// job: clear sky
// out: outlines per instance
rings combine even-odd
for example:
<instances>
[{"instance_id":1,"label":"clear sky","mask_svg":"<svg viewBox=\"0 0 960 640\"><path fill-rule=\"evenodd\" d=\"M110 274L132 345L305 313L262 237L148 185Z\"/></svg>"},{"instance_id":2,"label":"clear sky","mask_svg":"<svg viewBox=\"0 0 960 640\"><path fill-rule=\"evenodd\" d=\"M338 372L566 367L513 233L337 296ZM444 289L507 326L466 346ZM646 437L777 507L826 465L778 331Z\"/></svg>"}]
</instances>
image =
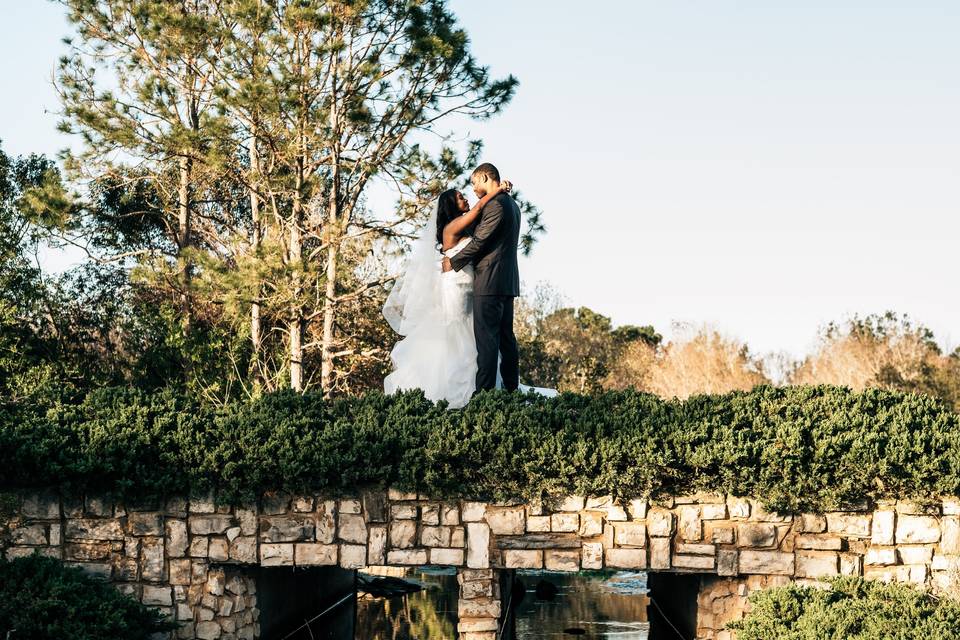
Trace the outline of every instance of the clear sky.
<instances>
[{"instance_id":1,"label":"clear sky","mask_svg":"<svg viewBox=\"0 0 960 640\"><path fill-rule=\"evenodd\" d=\"M667 334L673 321L706 322L748 342L756 352L785 350L798 357L813 347L819 325L854 314L895 310L933 328L946 347L960 343L960 299L958 295L960 217L960 4L954 0L803 0L611 0L589 3L560 0L452 0L451 5L471 35L475 55L497 75L516 74L521 83L515 100L502 115L486 123L468 123L462 132L486 140L488 158L544 211L549 232L521 267L524 282L550 281L575 305L587 305L621 323L652 324ZM0 138L7 153L53 152L69 143L54 131L56 100L49 81L66 29L59 6L42 0L0 0L0 79L5 89L0 105Z\"/></svg>"}]
</instances>

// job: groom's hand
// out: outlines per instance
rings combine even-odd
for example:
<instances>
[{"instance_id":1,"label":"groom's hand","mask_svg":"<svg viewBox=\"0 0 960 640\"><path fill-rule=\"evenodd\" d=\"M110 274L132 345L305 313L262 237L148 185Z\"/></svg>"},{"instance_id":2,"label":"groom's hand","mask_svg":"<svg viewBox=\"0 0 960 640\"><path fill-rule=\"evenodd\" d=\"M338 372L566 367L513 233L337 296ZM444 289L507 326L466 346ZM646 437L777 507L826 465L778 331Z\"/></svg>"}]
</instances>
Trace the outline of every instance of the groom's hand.
<instances>
[{"instance_id":1,"label":"groom's hand","mask_svg":"<svg viewBox=\"0 0 960 640\"><path fill-rule=\"evenodd\" d=\"M442 261L442 270L444 273L452 270L452 265L449 257L445 256Z\"/></svg>"}]
</instances>

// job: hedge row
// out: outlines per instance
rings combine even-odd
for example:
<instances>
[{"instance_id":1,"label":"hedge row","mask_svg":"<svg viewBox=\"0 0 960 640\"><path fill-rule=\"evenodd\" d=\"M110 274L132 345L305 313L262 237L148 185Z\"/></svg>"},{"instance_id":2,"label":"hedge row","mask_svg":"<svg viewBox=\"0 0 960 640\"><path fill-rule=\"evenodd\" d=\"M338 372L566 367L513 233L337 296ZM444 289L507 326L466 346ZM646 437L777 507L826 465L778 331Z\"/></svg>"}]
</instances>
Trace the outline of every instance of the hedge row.
<instances>
[{"instance_id":1,"label":"hedge row","mask_svg":"<svg viewBox=\"0 0 960 640\"><path fill-rule=\"evenodd\" d=\"M444 496L474 497L479 499L540 498L571 493L631 497L717 491L758 498L769 508L790 511L835 509L867 499L931 497L960 494L960 416L929 397L875 390L858 393L827 386L774 388L765 386L750 391L670 401L630 390L589 396L566 394L554 399L499 392L483 393L462 410L450 410L427 401L420 392L328 400L314 394L273 393L252 401L215 409L172 389L151 393L119 388L101 389L76 402L0 407L0 488L59 485L68 490L110 491L123 497L140 499L217 488L228 500L247 499L264 490L309 491L336 494L370 486L392 486Z\"/></svg>"},{"instance_id":2,"label":"hedge row","mask_svg":"<svg viewBox=\"0 0 960 640\"><path fill-rule=\"evenodd\" d=\"M955 640L960 633L960 602L951 598L938 598L909 584L891 584L854 577L843 577L833 579L829 589L795 585L757 592L749 597L753 608L744 620L730 625L730 629L737 629L737 640L832 640L836 639L853 640Z\"/></svg>"},{"instance_id":3,"label":"hedge row","mask_svg":"<svg viewBox=\"0 0 960 640\"><path fill-rule=\"evenodd\" d=\"M79 568L66 566L58 560L35 555L8 561L0 557L0 637L12 640L22 639L27 640L147 640L157 633L174 629L175 625L164 620L164 616L158 610L148 608L129 596L123 594L105 581L91 576Z\"/></svg>"}]
</instances>

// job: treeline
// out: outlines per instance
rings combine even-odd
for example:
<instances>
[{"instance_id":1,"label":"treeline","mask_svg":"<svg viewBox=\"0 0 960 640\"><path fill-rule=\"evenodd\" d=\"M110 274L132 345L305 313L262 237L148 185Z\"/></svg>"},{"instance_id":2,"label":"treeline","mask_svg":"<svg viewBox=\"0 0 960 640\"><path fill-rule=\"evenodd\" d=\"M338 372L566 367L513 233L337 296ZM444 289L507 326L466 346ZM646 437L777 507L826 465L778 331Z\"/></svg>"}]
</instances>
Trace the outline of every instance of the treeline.
<instances>
[{"instance_id":1,"label":"treeline","mask_svg":"<svg viewBox=\"0 0 960 640\"><path fill-rule=\"evenodd\" d=\"M215 490L224 501L249 500L266 490L354 494L363 487L396 487L442 497L539 500L568 495L612 495L622 498L686 494L704 490L757 498L771 509L794 512L839 509L882 498L935 499L960 493L960 415L927 396L872 389L862 392L826 386L776 388L763 385L751 391L668 400L631 390L554 398L494 391L481 394L460 411L433 404L417 392L386 396L380 393L330 400L317 393L286 390L216 408L175 388L149 393L126 388L104 388L78 398L3 406L0 410L0 488L59 486L68 491L110 492L130 500L154 500L166 495Z\"/></svg>"},{"instance_id":2,"label":"treeline","mask_svg":"<svg viewBox=\"0 0 960 640\"><path fill-rule=\"evenodd\" d=\"M816 350L801 361L764 357L751 352L747 344L705 327L689 328L668 344L652 326L614 326L611 319L587 308L567 308L560 297L550 286L539 286L519 306L518 334L522 356L521 373L531 384L581 393L634 388L667 398L750 389L759 384L836 385L861 390L872 387L899 391L924 393L944 401L955 410L960 410L960 349L944 354L929 329L913 324L908 317L891 313L858 317L823 327ZM776 381L770 369L776 367Z\"/></svg>"}]
</instances>

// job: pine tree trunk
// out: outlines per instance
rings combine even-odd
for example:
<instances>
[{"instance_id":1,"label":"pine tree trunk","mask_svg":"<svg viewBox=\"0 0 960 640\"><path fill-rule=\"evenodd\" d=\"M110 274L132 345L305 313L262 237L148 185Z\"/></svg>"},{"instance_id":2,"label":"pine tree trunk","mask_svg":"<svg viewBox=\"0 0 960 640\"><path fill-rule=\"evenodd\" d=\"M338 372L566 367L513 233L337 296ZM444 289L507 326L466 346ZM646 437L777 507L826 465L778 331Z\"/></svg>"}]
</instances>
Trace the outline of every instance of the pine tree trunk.
<instances>
[{"instance_id":1,"label":"pine tree trunk","mask_svg":"<svg viewBox=\"0 0 960 640\"><path fill-rule=\"evenodd\" d=\"M192 160L187 157L181 157L179 162L178 217L178 256L180 284L181 288L180 295L181 325L185 334L189 333L192 327L191 306L191 275L190 260L186 254L191 244L191 215L189 199L189 190L192 173Z\"/></svg>"},{"instance_id":2,"label":"pine tree trunk","mask_svg":"<svg viewBox=\"0 0 960 640\"><path fill-rule=\"evenodd\" d=\"M303 216L301 195L302 189L302 180L298 174L296 191L292 210L293 214L290 227L288 253L292 274L292 288L293 298L288 325L289 341L290 384L292 389L299 391L303 391L303 353L302 344L304 320L301 300L302 292L302 241L301 224Z\"/></svg>"},{"instance_id":3,"label":"pine tree trunk","mask_svg":"<svg viewBox=\"0 0 960 640\"><path fill-rule=\"evenodd\" d=\"M249 147L250 174L251 178L250 197L252 224L252 250L255 256L258 252L261 242L260 200L256 190L256 181L259 174L259 158L256 145L256 128L252 126ZM261 293L261 284L258 278L254 284L254 294L251 306L250 329L250 335L252 346L252 351L250 369L255 382L262 381L260 360L262 344L261 307L259 300Z\"/></svg>"},{"instance_id":4,"label":"pine tree trunk","mask_svg":"<svg viewBox=\"0 0 960 640\"><path fill-rule=\"evenodd\" d=\"M337 265L340 235L339 163L340 159L340 124L338 114L337 76L339 67L339 57L334 57L331 67L331 105L329 118L333 141L331 152L331 183L329 201L328 227L326 235L328 244L327 255L326 276L321 347L321 386L324 394L329 394L333 388L334 366L334 338L335 302L337 278Z\"/></svg>"}]
</instances>

